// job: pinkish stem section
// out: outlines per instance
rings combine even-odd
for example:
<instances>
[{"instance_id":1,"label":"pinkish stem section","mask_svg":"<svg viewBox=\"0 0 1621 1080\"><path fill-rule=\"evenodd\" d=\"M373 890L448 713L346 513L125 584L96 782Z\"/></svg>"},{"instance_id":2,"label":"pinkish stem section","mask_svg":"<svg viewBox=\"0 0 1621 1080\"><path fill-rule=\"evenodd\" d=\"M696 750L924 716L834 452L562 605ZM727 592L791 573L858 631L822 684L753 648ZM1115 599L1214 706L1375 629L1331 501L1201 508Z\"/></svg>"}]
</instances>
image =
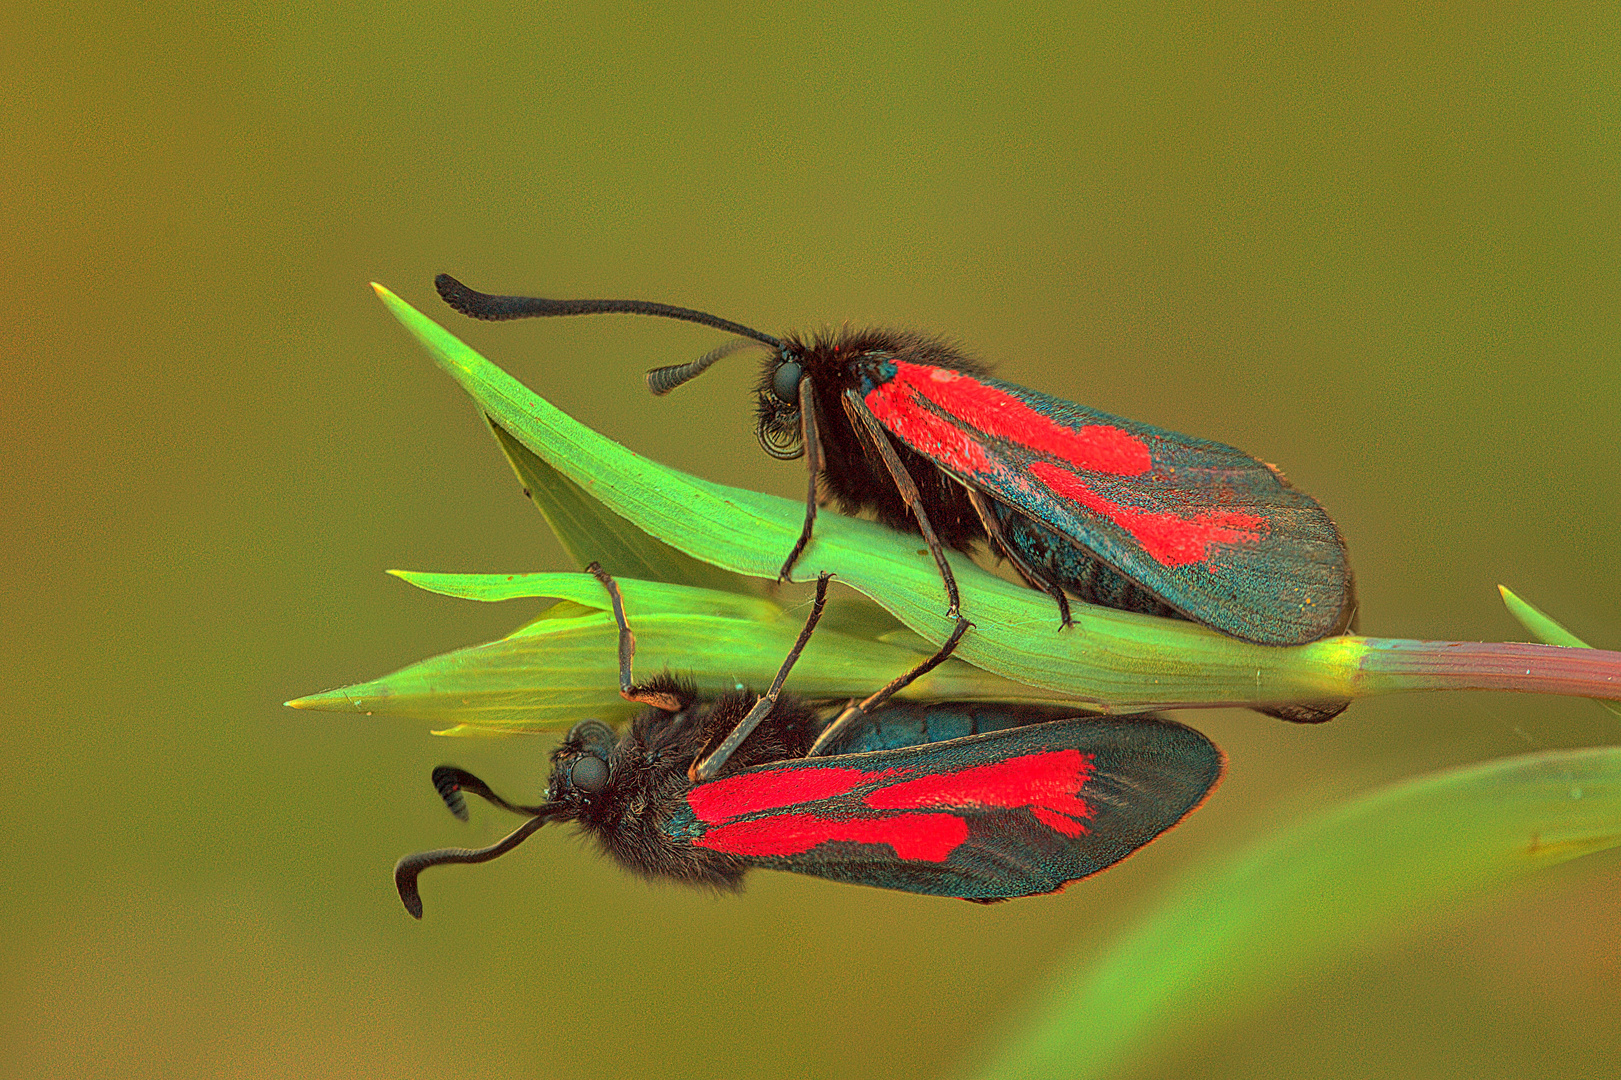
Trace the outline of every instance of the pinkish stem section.
<instances>
[{"instance_id":1,"label":"pinkish stem section","mask_svg":"<svg viewBox=\"0 0 1621 1080\"><path fill-rule=\"evenodd\" d=\"M1520 643L1424 641L1370 638L1354 684L1357 695L1408 690L1487 690L1514 691L1621 700L1621 652Z\"/></svg>"}]
</instances>

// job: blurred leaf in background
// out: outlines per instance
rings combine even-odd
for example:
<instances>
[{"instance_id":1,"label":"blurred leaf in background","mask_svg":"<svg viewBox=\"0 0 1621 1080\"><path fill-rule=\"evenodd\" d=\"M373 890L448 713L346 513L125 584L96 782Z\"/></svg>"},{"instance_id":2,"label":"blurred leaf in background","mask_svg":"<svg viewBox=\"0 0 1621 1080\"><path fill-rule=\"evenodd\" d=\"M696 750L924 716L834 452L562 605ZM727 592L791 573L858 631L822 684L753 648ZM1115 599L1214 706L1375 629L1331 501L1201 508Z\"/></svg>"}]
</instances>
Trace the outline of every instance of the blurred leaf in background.
<instances>
[{"instance_id":1,"label":"blurred leaf in background","mask_svg":"<svg viewBox=\"0 0 1621 1080\"><path fill-rule=\"evenodd\" d=\"M1552 865L1621 844L1621 746L1510 758L1425 776L1353 799L1282 830L1195 873L1099 959L1071 959L1027 1027L1012 1036L981 1075L985 1080L1114 1077L1128 1064L1185 1053L1209 1029L1238 1019L1290 984L1350 954L1371 954L1455 916L1468 904Z\"/></svg>"}]
</instances>

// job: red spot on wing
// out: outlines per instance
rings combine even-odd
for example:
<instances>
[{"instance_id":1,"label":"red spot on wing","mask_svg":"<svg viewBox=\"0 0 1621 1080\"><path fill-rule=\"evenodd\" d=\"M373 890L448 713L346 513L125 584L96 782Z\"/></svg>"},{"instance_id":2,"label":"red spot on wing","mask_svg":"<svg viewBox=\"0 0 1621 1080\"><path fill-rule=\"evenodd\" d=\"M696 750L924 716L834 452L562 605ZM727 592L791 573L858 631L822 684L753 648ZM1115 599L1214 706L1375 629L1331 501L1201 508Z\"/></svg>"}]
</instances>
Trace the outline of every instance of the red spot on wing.
<instances>
[{"instance_id":1,"label":"red spot on wing","mask_svg":"<svg viewBox=\"0 0 1621 1080\"><path fill-rule=\"evenodd\" d=\"M1112 520L1133 536L1150 556L1163 565L1174 566L1206 561L1212 545L1253 545L1264 539L1270 531L1270 523L1265 516L1237 511L1207 510L1185 516L1171 512L1145 511L1115 503L1094 491L1082 478L1052 463L1037 461L1030 464L1029 471L1060 496L1078 503Z\"/></svg>"},{"instance_id":2,"label":"red spot on wing","mask_svg":"<svg viewBox=\"0 0 1621 1080\"><path fill-rule=\"evenodd\" d=\"M993 466L973 433L918 404L912 390L893 379L867 394L864 400L882 424L918 451L952 469L967 475L989 472Z\"/></svg>"},{"instance_id":3,"label":"red spot on wing","mask_svg":"<svg viewBox=\"0 0 1621 1080\"><path fill-rule=\"evenodd\" d=\"M933 403L938 410L986 433L1065 460L1078 469L1132 477L1150 471L1151 453L1140 438L1112 425L1067 426L1037 411L1013 395L952 369L894 361L897 376L865 395L866 403L886 426L924 452L964 471L983 471L984 465L975 466L975 455L982 461L984 456L972 437L917 402L919 397Z\"/></svg>"},{"instance_id":4,"label":"red spot on wing","mask_svg":"<svg viewBox=\"0 0 1621 1080\"><path fill-rule=\"evenodd\" d=\"M687 794L688 803L700 821L718 822L742 815L841 795L859 785L903 775L906 770L890 769L871 773L852 767L824 766L792 769L777 769L743 773L698 785Z\"/></svg>"},{"instance_id":5,"label":"red spot on wing","mask_svg":"<svg viewBox=\"0 0 1621 1080\"><path fill-rule=\"evenodd\" d=\"M1084 822L1073 819L1039 806L1031 806L1030 811L1038 820L1059 832L1072 837L1082 835L1088 831Z\"/></svg>"},{"instance_id":6,"label":"red spot on wing","mask_svg":"<svg viewBox=\"0 0 1621 1080\"><path fill-rule=\"evenodd\" d=\"M697 846L740 856L788 856L800 854L828 840L872 844L889 844L901 860L943 862L968 836L967 822L952 814L900 814L878 818L826 818L806 813L778 815L716 826L692 842Z\"/></svg>"},{"instance_id":7,"label":"red spot on wing","mask_svg":"<svg viewBox=\"0 0 1621 1080\"><path fill-rule=\"evenodd\" d=\"M1039 819L1072 836L1085 831L1085 826L1072 818L1091 818L1093 811L1079 795L1093 773L1093 758L1073 748L1027 755L947 773L929 775L888 785L869 794L863 801L875 809L911 810L937 807L974 808L1007 808L1030 807Z\"/></svg>"}]
</instances>

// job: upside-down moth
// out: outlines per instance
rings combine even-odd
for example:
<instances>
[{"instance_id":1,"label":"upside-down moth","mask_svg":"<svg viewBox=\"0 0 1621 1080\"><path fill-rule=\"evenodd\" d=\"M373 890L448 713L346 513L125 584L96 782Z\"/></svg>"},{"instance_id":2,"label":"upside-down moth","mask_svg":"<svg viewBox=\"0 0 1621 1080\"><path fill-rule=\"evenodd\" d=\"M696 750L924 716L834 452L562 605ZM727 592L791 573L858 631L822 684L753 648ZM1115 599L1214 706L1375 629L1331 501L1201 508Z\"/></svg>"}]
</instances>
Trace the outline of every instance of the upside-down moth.
<instances>
[{"instance_id":1,"label":"upside-down moth","mask_svg":"<svg viewBox=\"0 0 1621 1080\"><path fill-rule=\"evenodd\" d=\"M1051 892L1112 865L1175 824L1203 801L1222 775L1223 755L1203 734L1159 717L1097 717L1060 705L877 702L832 721L814 706L777 692L821 611L826 575L806 630L766 696L733 690L709 701L669 673L637 686L629 676L634 644L615 590L614 607L621 626L621 685L625 695L648 706L618 734L594 719L578 723L553 754L549 787L535 806L510 803L469 772L445 765L433 771L434 784L452 811L466 818L465 792L528 818L508 837L484 849L446 849L406 857L395 867L396 884L407 910L421 918L417 876L429 866L486 861L510 850L547 822L575 822L621 865L646 877L734 891L750 867L771 868L883 888L988 901ZM735 744L710 780L694 780L700 763L728 742Z\"/></svg>"}]
</instances>

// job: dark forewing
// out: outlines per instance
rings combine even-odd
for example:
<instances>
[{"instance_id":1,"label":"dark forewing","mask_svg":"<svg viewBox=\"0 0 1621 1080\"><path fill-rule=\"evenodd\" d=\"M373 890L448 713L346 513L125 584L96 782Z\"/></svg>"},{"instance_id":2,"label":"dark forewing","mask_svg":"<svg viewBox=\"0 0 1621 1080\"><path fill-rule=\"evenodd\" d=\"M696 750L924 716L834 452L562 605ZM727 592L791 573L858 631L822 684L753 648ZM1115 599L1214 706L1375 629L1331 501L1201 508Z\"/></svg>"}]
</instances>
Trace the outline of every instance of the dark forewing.
<instances>
[{"instance_id":1,"label":"dark forewing","mask_svg":"<svg viewBox=\"0 0 1621 1080\"><path fill-rule=\"evenodd\" d=\"M863 399L891 434L965 483L1048 525L1092 552L1194 620L1250 641L1297 645L1341 630L1350 612L1351 582L1344 546L1333 523L1313 499L1289 486L1273 469L1237 449L1122 419L1007 383L946 369L895 361L896 375L872 389Z\"/></svg>"},{"instance_id":2,"label":"dark forewing","mask_svg":"<svg viewBox=\"0 0 1621 1080\"><path fill-rule=\"evenodd\" d=\"M907 891L985 900L1050 892L1116 863L1173 825L1202 801L1221 776L1221 752L1199 732L1159 718L1079 718L1032 724L993 733L893 750L781 762L750 769L696 788L688 795L691 817L683 823L693 845L737 856L752 865Z\"/></svg>"}]
</instances>

